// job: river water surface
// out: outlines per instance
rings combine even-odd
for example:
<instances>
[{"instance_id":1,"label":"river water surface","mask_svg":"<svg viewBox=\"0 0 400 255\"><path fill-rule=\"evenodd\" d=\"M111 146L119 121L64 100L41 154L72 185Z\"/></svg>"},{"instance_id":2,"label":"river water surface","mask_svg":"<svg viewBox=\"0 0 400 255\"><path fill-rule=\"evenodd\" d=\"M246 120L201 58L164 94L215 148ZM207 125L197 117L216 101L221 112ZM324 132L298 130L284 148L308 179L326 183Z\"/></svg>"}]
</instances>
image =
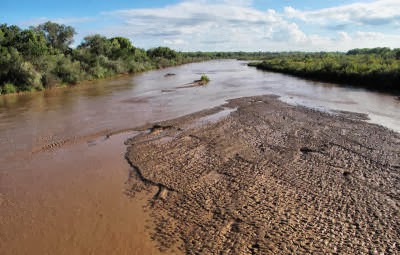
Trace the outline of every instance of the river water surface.
<instances>
[{"instance_id":1,"label":"river water surface","mask_svg":"<svg viewBox=\"0 0 400 255\"><path fill-rule=\"evenodd\" d=\"M349 87L339 87L333 84L313 82L285 75L260 71L247 66L245 62L230 60L222 60L190 64L172 68L144 73L133 77L125 77L85 84L67 89L56 89L43 92L0 97L0 254L158 254L158 251L145 230L145 226L150 224L151 220L141 208L146 197L131 199L125 193L129 167L123 157L125 151L124 140L135 134L128 132L118 132L150 123L177 117L222 104L228 99L240 97L267 94L277 94L285 102L302 105L326 111L348 111L366 114L372 122L400 132L400 101L393 96ZM177 88L199 78L203 74L207 74L212 81L205 87ZM177 75L164 77L167 72ZM108 138L109 133L119 133Z\"/></svg>"}]
</instances>

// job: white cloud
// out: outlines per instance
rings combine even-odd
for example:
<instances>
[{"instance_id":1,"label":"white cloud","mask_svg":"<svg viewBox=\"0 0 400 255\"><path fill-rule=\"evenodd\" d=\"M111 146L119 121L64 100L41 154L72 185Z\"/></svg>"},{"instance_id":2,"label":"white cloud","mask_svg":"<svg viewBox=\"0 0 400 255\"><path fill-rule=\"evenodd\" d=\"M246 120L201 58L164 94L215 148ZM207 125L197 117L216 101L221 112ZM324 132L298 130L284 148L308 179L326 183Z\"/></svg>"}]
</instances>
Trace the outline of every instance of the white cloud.
<instances>
[{"instance_id":1,"label":"white cloud","mask_svg":"<svg viewBox=\"0 0 400 255\"><path fill-rule=\"evenodd\" d=\"M163 42L168 45L178 46L181 45L187 44L187 42L181 39L174 39L172 40L164 40Z\"/></svg>"},{"instance_id":2,"label":"white cloud","mask_svg":"<svg viewBox=\"0 0 400 255\"><path fill-rule=\"evenodd\" d=\"M253 2L252 0L223 0L220 2L223 2L225 4L241 6L251 6Z\"/></svg>"},{"instance_id":3,"label":"white cloud","mask_svg":"<svg viewBox=\"0 0 400 255\"><path fill-rule=\"evenodd\" d=\"M353 33L344 32L340 31L342 32L338 32L331 37L325 37L317 35L312 35L308 37L309 41L309 49L317 51L321 50L336 51L345 51L356 48L388 47L395 47L400 40L400 35L394 34L388 34L373 32L369 32L357 31Z\"/></svg>"},{"instance_id":4,"label":"white cloud","mask_svg":"<svg viewBox=\"0 0 400 255\"><path fill-rule=\"evenodd\" d=\"M366 25L377 26L391 24L398 24L400 20L400 0L375 0L375 1L364 3L356 3L340 6L310 11L303 11L295 9L291 7L285 7L284 12L288 18L296 18L306 22L320 24L328 24L332 22L341 24Z\"/></svg>"},{"instance_id":5,"label":"white cloud","mask_svg":"<svg viewBox=\"0 0 400 255\"><path fill-rule=\"evenodd\" d=\"M342 42L347 42L352 40L351 36L346 32L341 31L339 32L338 33L338 38L339 40L337 41Z\"/></svg>"},{"instance_id":6,"label":"white cloud","mask_svg":"<svg viewBox=\"0 0 400 255\"><path fill-rule=\"evenodd\" d=\"M297 24L285 20L282 15L273 10L261 11L251 7L251 1L238 0L226 5L227 0L211 1L191 0L168 6L163 8L122 10L104 14L106 15L120 18L125 25L111 28L107 32L129 34L136 42L141 37L143 42L164 43L171 45L178 45L174 42L180 41L188 42L183 50L277 50L270 47L269 42L281 43L303 43L307 42L307 37Z\"/></svg>"},{"instance_id":7,"label":"white cloud","mask_svg":"<svg viewBox=\"0 0 400 255\"><path fill-rule=\"evenodd\" d=\"M254 8L251 0L183 0L182 2L160 8L149 8L120 10L103 13L97 19L103 24L113 24L106 26L95 25L96 29L80 31L79 37L83 37L88 33L98 33L110 36L124 36L130 38L137 47L149 48L164 45L181 51L238 51L281 51L294 50L317 51L325 50L342 51L357 47L400 47L400 39L396 32L400 32L400 0L377 0L366 3L357 3L309 11L298 10L287 6L282 13L272 9L263 11ZM52 21L68 24L76 24L93 21L93 18L69 18L67 19L52 19ZM38 24L48 20L46 17L31 22ZM397 31L387 31L397 26Z\"/></svg>"}]
</instances>

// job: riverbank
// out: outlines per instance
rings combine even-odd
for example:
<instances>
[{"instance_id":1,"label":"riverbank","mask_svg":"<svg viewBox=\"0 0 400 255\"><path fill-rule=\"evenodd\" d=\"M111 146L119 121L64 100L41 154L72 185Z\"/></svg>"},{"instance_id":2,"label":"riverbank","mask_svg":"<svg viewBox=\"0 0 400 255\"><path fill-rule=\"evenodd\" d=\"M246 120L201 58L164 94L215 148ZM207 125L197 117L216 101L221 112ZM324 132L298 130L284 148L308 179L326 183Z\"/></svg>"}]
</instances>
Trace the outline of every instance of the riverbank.
<instances>
[{"instance_id":1,"label":"riverbank","mask_svg":"<svg viewBox=\"0 0 400 255\"><path fill-rule=\"evenodd\" d=\"M130 180L132 194L155 187L159 189L149 203L155 226L151 231L153 239L166 251L172 246L179 244L182 251L191 254L201 253L216 254L223 252L237 254L339 253L349 254L360 253L395 253L399 249L400 195L399 179L400 159L400 135L385 128L362 121L367 116L344 112L333 115L302 107L290 106L268 95L231 100L223 106L153 125L148 131L129 140L129 147L126 156L133 168Z\"/></svg>"},{"instance_id":2,"label":"riverbank","mask_svg":"<svg viewBox=\"0 0 400 255\"><path fill-rule=\"evenodd\" d=\"M0 89L0 97L8 96L19 95L29 94L35 92L39 92L60 89L66 89L79 86L86 85L93 85L100 82L111 81L116 79L138 75L148 72L152 71L161 70L193 63L198 63L211 60L204 58L197 59L193 59L182 62L181 63L171 64L164 66L160 66L155 64L152 66L146 69L134 72L128 72L118 73L103 77L94 79L81 80L75 83L67 84L69 83L60 83L51 87L45 88L43 87L39 89L35 89L22 91L17 91L9 93L3 93Z\"/></svg>"},{"instance_id":3,"label":"riverbank","mask_svg":"<svg viewBox=\"0 0 400 255\"><path fill-rule=\"evenodd\" d=\"M340 74L334 71L315 71L299 70L295 68L283 68L276 65L264 62L257 63L253 62L248 64L260 70L285 74L310 80L315 81L328 82L346 86L350 87L363 88L367 89L372 91L383 92L397 96L400 95L400 89L395 87L394 83L398 84L398 80L393 80L385 81L385 78L371 76L367 77L363 77L356 75L352 75ZM390 82L389 84L386 82Z\"/></svg>"},{"instance_id":4,"label":"riverbank","mask_svg":"<svg viewBox=\"0 0 400 255\"><path fill-rule=\"evenodd\" d=\"M328 53L324 52L316 53L303 53L299 52L287 53L271 53L263 59L258 62L249 63L249 66L253 66L260 70L283 73L316 81L330 82L350 86L367 89L373 91L385 92L394 95L400 95L400 76L399 69L400 65L399 50L391 50L387 48L374 48L376 49L352 50L346 53Z\"/></svg>"},{"instance_id":5,"label":"riverbank","mask_svg":"<svg viewBox=\"0 0 400 255\"><path fill-rule=\"evenodd\" d=\"M135 47L129 39L120 36L109 38L98 34L86 36L81 43L74 48L69 48L75 34L73 27L58 24L49 21L40 25L26 29L22 29L14 25L9 26L5 24L0 27L0 34L4 35L0 43L0 56L2 68L0 72L0 94L11 94L26 91L41 91L49 88L68 85L75 85L81 82L106 78L121 74L135 74L146 71L211 59L217 55L200 53L196 54L178 52L167 47L159 47L146 50ZM33 42L27 45L27 41Z\"/></svg>"}]
</instances>

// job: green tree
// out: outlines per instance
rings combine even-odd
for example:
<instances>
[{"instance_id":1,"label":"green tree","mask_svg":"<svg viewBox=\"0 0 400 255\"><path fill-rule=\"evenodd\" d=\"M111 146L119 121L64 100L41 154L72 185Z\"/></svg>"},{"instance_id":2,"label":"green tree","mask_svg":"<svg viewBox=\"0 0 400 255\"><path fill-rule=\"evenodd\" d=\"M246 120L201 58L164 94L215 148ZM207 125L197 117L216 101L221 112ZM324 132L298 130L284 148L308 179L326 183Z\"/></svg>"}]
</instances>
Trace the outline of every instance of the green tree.
<instances>
[{"instance_id":1,"label":"green tree","mask_svg":"<svg viewBox=\"0 0 400 255\"><path fill-rule=\"evenodd\" d=\"M13 26L9 26L6 24L2 24L1 26L0 24L0 29L2 36L1 35L2 39L0 41L0 46L9 47L13 47L16 41L18 36L21 32L21 30L18 26L12 25Z\"/></svg>"},{"instance_id":2,"label":"green tree","mask_svg":"<svg viewBox=\"0 0 400 255\"><path fill-rule=\"evenodd\" d=\"M130 54L134 53L134 47L129 39L122 37L115 37L110 39L109 38L111 48L111 52L109 57L113 59L123 58L127 58Z\"/></svg>"},{"instance_id":3,"label":"green tree","mask_svg":"<svg viewBox=\"0 0 400 255\"><path fill-rule=\"evenodd\" d=\"M177 58L178 54L177 52L167 47L156 47L158 48L149 49L147 52L148 56L152 58L165 58L170 60L173 59Z\"/></svg>"},{"instance_id":4,"label":"green tree","mask_svg":"<svg viewBox=\"0 0 400 255\"><path fill-rule=\"evenodd\" d=\"M399 60L400 60L400 49L398 48L394 50L394 54L396 59Z\"/></svg>"},{"instance_id":5,"label":"green tree","mask_svg":"<svg viewBox=\"0 0 400 255\"><path fill-rule=\"evenodd\" d=\"M49 22L47 22L36 27L36 30L41 31L44 33L47 43L52 48L60 50L62 52L66 52L69 46L73 41L73 38L76 33L74 28L70 26L62 25L48 21Z\"/></svg>"},{"instance_id":6,"label":"green tree","mask_svg":"<svg viewBox=\"0 0 400 255\"><path fill-rule=\"evenodd\" d=\"M24 30L17 35L15 41L14 46L25 58L33 61L38 57L47 54L48 48L46 44L46 40L44 35L42 32L31 29L27 29L29 30Z\"/></svg>"},{"instance_id":7,"label":"green tree","mask_svg":"<svg viewBox=\"0 0 400 255\"><path fill-rule=\"evenodd\" d=\"M31 63L24 60L20 53L14 48L10 47L6 48L1 46L0 51L0 84L5 84L10 83L15 85L18 89L20 91L35 89L42 89L41 74L37 72Z\"/></svg>"},{"instance_id":8,"label":"green tree","mask_svg":"<svg viewBox=\"0 0 400 255\"><path fill-rule=\"evenodd\" d=\"M87 49L91 54L98 55L103 55L107 56L110 55L111 51L111 42L104 36L98 34L85 37L83 41L78 47L78 49Z\"/></svg>"}]
</instances>

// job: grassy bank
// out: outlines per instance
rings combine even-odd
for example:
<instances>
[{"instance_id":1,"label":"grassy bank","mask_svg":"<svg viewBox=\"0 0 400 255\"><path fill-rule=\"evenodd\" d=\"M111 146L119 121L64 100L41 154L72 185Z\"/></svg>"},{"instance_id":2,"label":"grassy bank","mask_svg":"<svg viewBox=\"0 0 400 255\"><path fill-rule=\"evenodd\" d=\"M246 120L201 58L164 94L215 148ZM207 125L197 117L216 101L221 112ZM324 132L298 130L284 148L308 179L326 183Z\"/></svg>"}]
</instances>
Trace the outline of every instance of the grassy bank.
<instances>
[{"instance_id":1,"label":"grassy bank","mask_svg":"<svg viewBox=\"0 0 400 255\"><path fill-rule=\"evenodd\" d=\"M340 83L374 90L400 94L400 49L392 50L388 48L375 48L373 49L355 49L345 53L271 53L260 62L250 63L249 66L254 66L262 70L278 72L321 81Z\"/></svg>"}]
</instances>

